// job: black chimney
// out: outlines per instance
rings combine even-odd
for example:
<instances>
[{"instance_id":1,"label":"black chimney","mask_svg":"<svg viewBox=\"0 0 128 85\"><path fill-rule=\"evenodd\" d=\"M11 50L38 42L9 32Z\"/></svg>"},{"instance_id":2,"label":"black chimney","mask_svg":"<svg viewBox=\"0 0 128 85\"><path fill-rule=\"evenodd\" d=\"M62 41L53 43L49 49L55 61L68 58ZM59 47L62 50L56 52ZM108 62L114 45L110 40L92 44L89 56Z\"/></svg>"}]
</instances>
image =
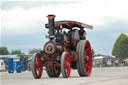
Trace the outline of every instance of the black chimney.
<instances>
[{"instance_id":1,"label":"black chimney","mask_svg":"<svg viewBox=\"0 0 128 85\"><path fill-rule=\"evenodd\" d=\"M49 38L52 39L54 38L54 27L55 29L54 25L54 21L55 15L50 15L46 16L48 17L48 22L49 34Z\"/></svg>"}]
</instances>

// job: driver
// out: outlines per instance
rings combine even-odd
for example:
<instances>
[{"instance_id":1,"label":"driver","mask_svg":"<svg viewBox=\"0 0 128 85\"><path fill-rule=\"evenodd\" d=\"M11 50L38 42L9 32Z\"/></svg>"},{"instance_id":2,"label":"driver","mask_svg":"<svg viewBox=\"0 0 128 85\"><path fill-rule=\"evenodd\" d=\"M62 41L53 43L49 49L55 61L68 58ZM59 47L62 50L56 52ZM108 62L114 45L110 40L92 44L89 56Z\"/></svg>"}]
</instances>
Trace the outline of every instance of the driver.
<instances>
[{"instance_id":1,"label":"driver","mask_svg":"<svg viewBox=\"0 0 128 85\"><path fill-rule=\"evenodd\" d=\"M86 39L85 34L86 36L86 32L83 28L82 26L79 31L80 40L85 40Z\"/></svg>"}]
</instances>

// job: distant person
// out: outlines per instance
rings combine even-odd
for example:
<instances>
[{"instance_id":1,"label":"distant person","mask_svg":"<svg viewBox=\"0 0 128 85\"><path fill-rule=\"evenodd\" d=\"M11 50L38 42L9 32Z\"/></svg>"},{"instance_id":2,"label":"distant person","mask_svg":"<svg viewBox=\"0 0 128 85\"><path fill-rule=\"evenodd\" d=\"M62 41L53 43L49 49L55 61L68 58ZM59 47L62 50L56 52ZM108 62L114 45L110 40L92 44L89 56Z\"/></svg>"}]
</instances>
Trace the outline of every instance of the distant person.
<instances>
[{"instance_id":1,"label":"distant person","mask_svg":"<svg viewBox=\"0 0 128 85\"><path fill-rule=\"evenodd\" d=\"M28 57L25 57L24 60L24 71L28 70L27 69L28 63Z\"/></svg>"},{"instance_id":2,"label":"distant person","mask_svg":"<svg viewBox=\"0 0 128 85\"><path fill-rule=\"evenodd\" d=\"M85 40L86 39L85 34L86 36L86 32L82 26L79 31L80 40Z\"/></svg>"},{"instance_id":3,"label":"distant person","mask_svg":"<svg viewBox=\"0 0 128 85\"><path fill-rule=\"evenodd\" d=\"M119 61L117 60L115 60L115 66L118 67L119 65Z\"/></svg>"}]
</instances>

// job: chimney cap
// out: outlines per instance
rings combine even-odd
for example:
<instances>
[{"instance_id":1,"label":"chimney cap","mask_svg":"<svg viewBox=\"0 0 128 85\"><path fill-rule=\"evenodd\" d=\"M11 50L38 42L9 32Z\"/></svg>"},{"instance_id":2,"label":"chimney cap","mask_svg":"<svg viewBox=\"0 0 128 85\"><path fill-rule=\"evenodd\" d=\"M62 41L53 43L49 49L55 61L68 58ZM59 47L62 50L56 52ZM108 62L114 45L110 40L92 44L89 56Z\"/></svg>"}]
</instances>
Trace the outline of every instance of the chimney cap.
<instances>
[{"instance_id":1,"label":"chimney cap","mask_svg":"<svg viewBox=\"0 0 128 85\"><path fill-rule=\"evenodd\" d=\"M56 16L52 14L51 14L47 16L49 20L50 19L54 19Z\"/></svg>"}]
</instances>

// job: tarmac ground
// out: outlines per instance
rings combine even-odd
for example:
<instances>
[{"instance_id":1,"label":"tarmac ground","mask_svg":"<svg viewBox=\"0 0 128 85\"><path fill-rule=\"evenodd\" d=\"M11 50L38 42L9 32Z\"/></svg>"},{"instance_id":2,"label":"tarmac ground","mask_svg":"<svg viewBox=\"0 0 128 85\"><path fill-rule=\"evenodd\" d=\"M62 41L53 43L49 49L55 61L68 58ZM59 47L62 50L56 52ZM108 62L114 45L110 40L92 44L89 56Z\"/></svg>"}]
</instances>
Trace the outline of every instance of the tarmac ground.
<instances>
[{"instance_id":1,"label":"tarmac ground","mask_svg":"<svg viewBox=\"0 0 128 85\"><path fill-rule=\"evenodd\" d=\"M79 77L77 70L72 70L71 75L69 78L63 78L61 74L60 77L56 78L50 78L48 77L46 72L44 69L43 74L43 75L41 79L34 79L31 71L21 72L23 73L18 73L14 72L13 74L9 74L8 72L0 72L0 85L128 85L128 67L108 67L104 68L94 68L93 67L91 76L87 77Z\"/></svg>"}]
</instances>

